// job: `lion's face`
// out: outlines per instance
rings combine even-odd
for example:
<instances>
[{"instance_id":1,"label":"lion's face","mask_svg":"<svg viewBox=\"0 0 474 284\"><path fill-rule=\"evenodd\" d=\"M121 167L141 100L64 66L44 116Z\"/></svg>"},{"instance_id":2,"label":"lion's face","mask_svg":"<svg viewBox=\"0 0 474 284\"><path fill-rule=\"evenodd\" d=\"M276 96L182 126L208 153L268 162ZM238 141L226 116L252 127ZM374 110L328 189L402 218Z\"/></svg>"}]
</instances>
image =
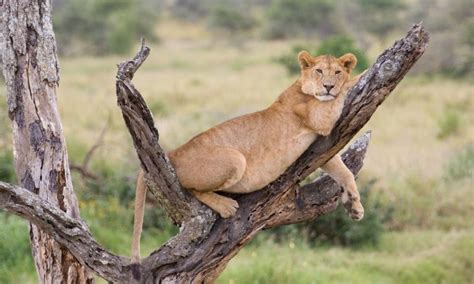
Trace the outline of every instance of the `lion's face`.
<instances>
[{"instance_id":1,"label":"lion's face","mask_svg":"<svg viewBox=\"0 0 474 284\"><path fill-rule=\"evenodd\" d=\"M356 57L352 54L348 53L338 58L336 58L330 55L324 55L313 57L306 51L302 51L298 54L298 58L301 68L301 75L300 80L302 87L302 92L305 94L310 95L321 101L327 101L335 99L341 92L344 83L348 81L351 72L357 63Z\"/></svg>"}]
</instances>

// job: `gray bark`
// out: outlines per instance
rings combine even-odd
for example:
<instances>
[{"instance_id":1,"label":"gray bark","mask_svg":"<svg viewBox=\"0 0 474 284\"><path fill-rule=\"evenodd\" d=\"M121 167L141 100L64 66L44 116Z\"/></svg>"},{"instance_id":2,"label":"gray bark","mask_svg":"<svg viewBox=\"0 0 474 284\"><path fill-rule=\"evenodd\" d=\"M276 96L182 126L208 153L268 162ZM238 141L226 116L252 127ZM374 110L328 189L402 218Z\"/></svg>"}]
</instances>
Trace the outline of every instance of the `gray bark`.
<instances>
[{"instance_id":1,"label":"gray bark","mask_svg":"<svg viewBox=\"0 0 474 284\"><path fill-rule=\"evenodd\" d=\"M8 113L12 123L14 142L14 157L17 179L22 186L60 209L73 218L80 219L78 204L73 189L70 176L66 146L56 102L56 89L59 79L55 40L50 17L51 3L47 0L33 1L19 0L6 0L1 2L2 20L1 24L3 60L3 72L6 83L8 98ZM30 238L33 256L40 282L45 283L78 283L93 282L92 276L76 258L35 225L30 224Z\"/></svg>"}]
</instances>

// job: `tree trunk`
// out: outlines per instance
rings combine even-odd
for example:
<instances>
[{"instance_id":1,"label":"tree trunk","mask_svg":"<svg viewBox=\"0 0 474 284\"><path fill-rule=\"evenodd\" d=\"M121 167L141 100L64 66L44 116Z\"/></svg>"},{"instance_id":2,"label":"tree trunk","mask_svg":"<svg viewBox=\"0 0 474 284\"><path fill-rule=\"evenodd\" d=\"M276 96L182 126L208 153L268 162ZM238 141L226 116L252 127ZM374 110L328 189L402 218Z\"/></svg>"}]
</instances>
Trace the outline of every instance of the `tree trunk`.
<instances>
[{"instance_id":1,"label":"tree trunk","mask_svg":"<svg viewBox=\"0 0 474 284\"><path fill-rule=\"evenodd\" d=\"M80 219L78 203L72 187L65 141L57 105L56 90L59 80L55 40L51 20L51 4L49 0L30 1L26 0L4 0L1 4L2 17L1 28L2 35L3 69L8 95L8 112L12 123L14 142L14 157L17 179L23 187L58 207L72 218ZM33 224L30 224L30 238L33 256L40 282L45 283L90 283L94 281L88 270L66 249L57 243L50 235L45 233Z\"/></svg>"}]
</instances>

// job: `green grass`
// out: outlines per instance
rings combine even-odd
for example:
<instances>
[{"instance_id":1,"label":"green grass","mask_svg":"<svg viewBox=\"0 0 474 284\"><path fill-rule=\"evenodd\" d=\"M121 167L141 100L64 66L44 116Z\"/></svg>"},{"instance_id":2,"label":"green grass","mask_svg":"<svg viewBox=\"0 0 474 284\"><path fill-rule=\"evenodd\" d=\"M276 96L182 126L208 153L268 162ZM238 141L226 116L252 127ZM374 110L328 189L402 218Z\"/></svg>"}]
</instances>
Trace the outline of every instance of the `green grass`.
<instances>
[{"instance_id":1,"label":"green grass","mask_svg":"<svg viewBox=\"0 0 474 284\"><path fill-rule=\"evenodd\" d=\"M474 229L445 231L433 230L398 232L385 233L378 248L352 249L334 246L312 247L295 240L290 240L286 243L278 244L269 241L248 245L231 261L217 283L415 283L471 283L474 279ZM0 241L0 254L2 258L0 265L0 283L36 283L36 276L33 266L27 233L27 223L17 217L1 214ZM94 228L94 224L91 229L98 240L116 253L127 254L130 242L130 236L127 231L116 227L108 227ZM170 236L157 231L148 231L143 238L144 251L148 252Z\"/></svg>"},{"instance_id":2,"label":"green grass","mask_svg":"<svg viewBox=\"0 0 474 284\"><path fill-rule=\"evenodd\" d=\"M448 232L431 231L393 232L385 235L379 249L358 250L344 249L337 247L315 248L308 247L303 243L291 242L287 245L278 245L271 243L259 246L249 246L243 249L229 264L219 279L218 283L471 283L474 279L474 257L472 253L474 247L473 230Z\"/></svg>"},{"instance_id":3,"label":"green grass","mask_svg":"<svg viewBox=\"0 0 474 284\"><path fill-rule=\"evenodd\" d=\"M15 216L8 216L0 211L0 283L35 283L36 271L35 273L28 236L28 227L27 222Z\"/></svg>"}]
</instances>

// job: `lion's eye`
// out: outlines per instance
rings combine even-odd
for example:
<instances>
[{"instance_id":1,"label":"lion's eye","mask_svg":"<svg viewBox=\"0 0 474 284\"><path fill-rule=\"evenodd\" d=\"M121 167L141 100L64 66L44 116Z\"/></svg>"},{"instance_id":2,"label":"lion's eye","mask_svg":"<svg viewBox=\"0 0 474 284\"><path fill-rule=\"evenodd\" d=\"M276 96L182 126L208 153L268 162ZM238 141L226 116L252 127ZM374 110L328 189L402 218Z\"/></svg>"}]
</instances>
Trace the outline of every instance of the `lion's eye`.
<instances>
[{"instance_id":1,"label":"lion's eye","mask_svg":"<svg viewBox=\"0 0 474 284\"><path fill-rule=\"evenodd\" d=\"M323 74L323 71L320 69L316 69L316 73L317 72L321 74Z\"/></svg>"},{"instance_id":2,"label":"lion's eye","mask_svg":"<svg viewBox=\"0 0 474 284\"><path fill-rule=\"evenodd\" d=\"M336 74L338 74L342 72L340 70L336 70L335 73Z\"/></svg>"}]
</instances>

